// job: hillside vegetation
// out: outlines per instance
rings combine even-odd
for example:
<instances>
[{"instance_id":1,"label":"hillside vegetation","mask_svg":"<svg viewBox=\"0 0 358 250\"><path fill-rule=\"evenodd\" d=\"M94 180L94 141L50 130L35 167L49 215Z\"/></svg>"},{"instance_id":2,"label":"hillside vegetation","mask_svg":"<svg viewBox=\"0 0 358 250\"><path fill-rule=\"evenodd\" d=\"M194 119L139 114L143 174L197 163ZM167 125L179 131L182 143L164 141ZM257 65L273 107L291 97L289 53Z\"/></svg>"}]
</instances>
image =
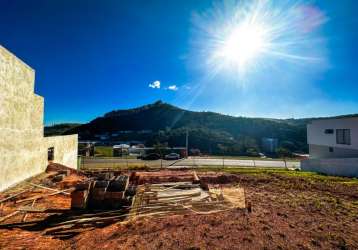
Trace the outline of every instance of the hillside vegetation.
<instances>
[{"instance_id":1,"label":"hillside vegetation","mask_svg":"<svg viewBox=\"0 0 358 250\"><path fill-rule=\"evenodd\" d=\"M271 137L279 139L279 146L287 151L294 152L307 152L306 135L306 124L311 119L275 119L255 118L235 117L212 112L197 112L181 109L172 105L160 101L137 108L125 110L115 110L95 119L88 123L66 130L64 134L78 133L81 140L98 140L98 135L109 135L111 140L120 141L128 141L133 140L144 141L147 147L158 143L166 143L170 146L185 146L185 136L187 129L189 133L189 148L196 148L205 153L235 155L253 155L261 151L261 141L263 137Z\"/></svg>"},{"instance_id":2,"label":"hillside vegetation","mask_svg":"<svg viewBox=\"0 0 358 250\"><path fill-rule=\"evenodd\" d=\"M61 124L57 124L49 126L46 126L44 129L44 135L47 136L61 135L65 134L68 131L72 129L81 125L82 124L74 123L65 123Z\"/></svg>"}]
</instances>

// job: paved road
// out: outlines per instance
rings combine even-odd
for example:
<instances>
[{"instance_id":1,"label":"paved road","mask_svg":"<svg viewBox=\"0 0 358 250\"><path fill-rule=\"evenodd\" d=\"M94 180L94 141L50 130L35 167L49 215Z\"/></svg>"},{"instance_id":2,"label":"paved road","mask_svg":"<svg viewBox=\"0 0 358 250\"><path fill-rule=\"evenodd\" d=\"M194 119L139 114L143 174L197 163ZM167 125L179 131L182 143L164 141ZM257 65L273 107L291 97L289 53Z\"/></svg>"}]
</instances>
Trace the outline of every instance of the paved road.
<instances>
[{"instance_id":1,"label":"paved road","mask_svg":"<svg viewBox=\"0 0 358 250\"><path fill-rule=\"evenodd\" d=\"M174 161L168 161L164 160L146 161L135 159L115 158L87 158L83 159L83 162L86 167L96 166L107 167L111 167L117 165L126 165L127 163L130 165L136 165L159 166L166 166L172 168L186 167L197 166L234 166L257 167L270 167L285 168L286 166L284 161L264 160L259 159L257 160L235 159L227 159L223 160L222 158L210 158L194 157L196 158L189 157L191 158ZM287 161L286 163L288 168L300 168L300 162L294 161Z\"/></svg>"},{"instance_id":2,"label":"paved road","mask_svg":"<svg viewBox=\"0 0 358 250\"><path fill-rule=\"evenodd\" d=\"M218 166L222 166L220 165L229 166L239 166L262 167L280 167L285 168L286 166L284 161L262 160L252 160L230 159L223 159L225 160L218 158L200 158L190 159L190 158L178 162L174 165L189 165ZM296 161L287 161L286 163L288 168L296 168L300 167L300 163Z\"/></svg>"}]
</instances>

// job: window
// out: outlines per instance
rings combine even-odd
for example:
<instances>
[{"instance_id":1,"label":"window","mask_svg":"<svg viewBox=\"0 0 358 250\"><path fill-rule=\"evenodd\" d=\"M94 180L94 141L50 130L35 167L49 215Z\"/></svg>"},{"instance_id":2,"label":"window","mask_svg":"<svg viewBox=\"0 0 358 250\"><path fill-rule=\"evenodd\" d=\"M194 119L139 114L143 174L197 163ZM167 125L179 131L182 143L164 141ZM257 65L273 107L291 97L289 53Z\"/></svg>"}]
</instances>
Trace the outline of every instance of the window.
<instances>
[{"instance_id":1,"label":"window","mask_svg":"<svg viewBox=\"0 0 358 250\"><path fill-rule=\"evenodd\" d=\"M351 143L350 133L350 129L336 129L336 142L337 144L341 144L350 145Z\"/></svg>"},{"instance_id":2,"label":"window","mask_svg":"<svg viewBox=\"0 0 358 250\"><path fill-rule=\"evenodd\" d=\"M334 129L325 129L324 133L327 134L334 134Z\"/></svg>"},{"instance_id":3,"label":"window","mask_svg":"<svg viewBox=\"0 0 358 250\"><path fill-rule=\"evenodd\" d=\"M333 147L329 147L329 152L332 152L330 153L334 152L334 151Z\"/></svg>"},{"instance_id":4,"label":"window","mask_svg":"<svg viewBox=\"0 0 358 250\"><path fill-rule=\"evenodd\" d=\"M48 147L48 161L53 161L54 159L54 147L50 147L49 149Z\"/></svg>"}]
</instances>

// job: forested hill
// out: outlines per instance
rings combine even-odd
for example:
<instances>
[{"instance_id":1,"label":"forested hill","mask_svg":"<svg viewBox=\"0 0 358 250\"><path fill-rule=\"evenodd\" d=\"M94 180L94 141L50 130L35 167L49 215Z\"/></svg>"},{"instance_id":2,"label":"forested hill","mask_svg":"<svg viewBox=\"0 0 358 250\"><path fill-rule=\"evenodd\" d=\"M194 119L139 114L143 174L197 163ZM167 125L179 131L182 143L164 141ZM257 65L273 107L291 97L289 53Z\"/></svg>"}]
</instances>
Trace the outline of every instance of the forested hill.
<instances>
[{"instance_id":1,"label":"forested hill","mask_svg":"<svg viewBox=\"0 0 358 250\"><path fill-rule=\"evenodd\" d=\"M306 133L306 123L311 119L290 119L286 120L276 119L255 118L235 117L212 112L197 112L185 110L163 102L159 101L137 108L125 110L117 110L107 113L102 117L97 118L86 124L81 125L68 130L64 134L78 133L81 140L98 140L100 135L111 140L117 140L127 141L134 140L143 141L148 146L158 143L167 143L171 146L184 146L186 129L189 131L190 143L189 148L197 148L204 152L211 153L244 154L248 152L260 152L261 143L262 137L270 137L277 138L281 146L291 151L300 152L307 152Z\"/></svg>"}]
</instances>

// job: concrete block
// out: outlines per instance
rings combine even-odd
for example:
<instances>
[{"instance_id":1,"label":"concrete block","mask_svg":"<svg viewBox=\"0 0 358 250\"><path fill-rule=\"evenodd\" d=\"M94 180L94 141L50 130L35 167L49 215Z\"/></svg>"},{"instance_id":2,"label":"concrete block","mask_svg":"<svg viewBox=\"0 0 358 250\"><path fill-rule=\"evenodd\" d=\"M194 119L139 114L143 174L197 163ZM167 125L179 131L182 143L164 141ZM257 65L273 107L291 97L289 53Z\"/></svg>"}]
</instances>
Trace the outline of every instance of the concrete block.
<instances>
[{"instance_id":1,"label":"concrete block","mask_svg":"<svg viewBox=\"0 0 358 250\"><path fill-rule=\"evenodd\" d=\"M83 209L87 208L88 196L88 190L77 190L71 193L71 208L74 209Z\"/></svg>"}]
</instances>

